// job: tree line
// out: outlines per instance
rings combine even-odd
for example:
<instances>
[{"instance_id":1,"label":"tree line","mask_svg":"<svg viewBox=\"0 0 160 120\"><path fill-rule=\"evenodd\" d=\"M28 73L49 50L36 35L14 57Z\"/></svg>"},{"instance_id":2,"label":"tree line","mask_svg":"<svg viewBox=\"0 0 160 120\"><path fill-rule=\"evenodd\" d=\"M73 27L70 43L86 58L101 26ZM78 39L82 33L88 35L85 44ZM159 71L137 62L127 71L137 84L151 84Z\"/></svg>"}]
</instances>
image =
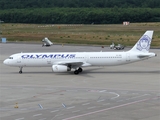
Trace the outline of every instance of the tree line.
<instances>
[{"instance_id":1,"label":"tree line","mask_svg":"<svg viewBox=\"0 0 160 120\"><path fill-rule=\"evenodd\" d=\"M7 23L35 23L56 24L89 24L93 23L98 24L113 24L122 23L123 21L138 22L160 22L160 0L44 0L0 0L0 20L2 20L6 22Z\"/></svg>"},{"instance_id":2,"label":"tree line","mask_svg":"<svg viewBox=\"0 0 160 120\"><path fill-rule=\"evenodd\" d=\"M61 7L78 8L90 7L95 8L111 8L117 6L117 7L126 8L130 7L135 8L135 7L148 8L160 8L160 0L0 0L0 9L4 10L5 9L11 9L16 8L16 9L33 8L48 8Z\"/></svg>"},{"instance_id":3,"label":"tree line","mask_svg":"<svg viewBox=\"0 0 160 120\"><path fill-rule=\"evenodd\" d=\"M138 22L160 22L160 8L121 8L116 7L112 8L40 8L32 9L34 8L22 9L14 9L0 10L0 19L4 21L6 23L35 23L42 24L40 23L51 24L100 24L113 24L122 23L123 21Z\"/></svg>"}]
</instances>

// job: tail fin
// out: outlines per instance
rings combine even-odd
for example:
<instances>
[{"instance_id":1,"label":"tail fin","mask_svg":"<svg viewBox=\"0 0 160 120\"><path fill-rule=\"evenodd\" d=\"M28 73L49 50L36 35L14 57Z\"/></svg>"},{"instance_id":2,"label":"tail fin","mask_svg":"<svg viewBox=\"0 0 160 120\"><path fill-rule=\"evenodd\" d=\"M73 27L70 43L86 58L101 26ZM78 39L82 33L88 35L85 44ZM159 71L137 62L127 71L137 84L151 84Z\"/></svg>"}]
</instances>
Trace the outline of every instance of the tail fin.
<instances>
[{"instance_id":1,"label":"tail fin","mask_svg":"<svg viewBox=\"0 0 160 120\"><path fill-rule=\"evenodd\" d=\"M149 52L150 46L152 39L153 34L153 30L148 30L148 32L147 30L139 40L130 51L139 52L145 52L145 53Z\"/></svg>"}]
</instances>

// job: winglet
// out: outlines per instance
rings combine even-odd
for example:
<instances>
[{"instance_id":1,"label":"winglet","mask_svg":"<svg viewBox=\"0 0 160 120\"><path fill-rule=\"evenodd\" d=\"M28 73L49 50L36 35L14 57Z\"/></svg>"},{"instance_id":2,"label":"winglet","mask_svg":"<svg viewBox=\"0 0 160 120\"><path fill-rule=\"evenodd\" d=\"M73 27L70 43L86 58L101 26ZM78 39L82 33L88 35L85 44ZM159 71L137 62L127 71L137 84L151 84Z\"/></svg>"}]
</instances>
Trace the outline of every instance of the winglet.
<instances>
[{"instance_id":1,"label":"winglet","mask_svg":"<svg viewBox=\"0 0 160 120\"><path fill-rule=\"evenodd\" d=\"M139 40L130 51L139 52L145 52L145 53L149 52L150 46L152 39L153 34L153 30L148 30L148 32L147 30Z\"/></svg>"}]
</instances>

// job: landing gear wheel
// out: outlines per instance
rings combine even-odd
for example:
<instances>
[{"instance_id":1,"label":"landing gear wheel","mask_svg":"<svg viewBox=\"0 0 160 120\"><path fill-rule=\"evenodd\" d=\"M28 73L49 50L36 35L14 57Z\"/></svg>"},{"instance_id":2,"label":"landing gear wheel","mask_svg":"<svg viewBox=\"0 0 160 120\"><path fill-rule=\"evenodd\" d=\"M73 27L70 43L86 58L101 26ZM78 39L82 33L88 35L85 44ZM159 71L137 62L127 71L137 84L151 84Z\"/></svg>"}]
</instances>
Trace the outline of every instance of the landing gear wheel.
<instances>
[{"instance_id":1,"label":"landing gear wheel","mask_svg":"<svg viewBox=\"0 0 160 120\"><path fill-rule=\"evenodd\" d=\"M20 67L20 69L19 73L22 74L22 68L24 67Z\"/></svg>"},{"instance_id":2,"label":"landing gear wheel","mask_svg":"<svg viewBox=\"0 0 160 120\"><path fill-rule=\"evenodd\" d=\"M78 72L82 72L83 70L80 66L78 69Z\"/></svg>"},{"instance_id":3,"label":"landing gear wheel","mask_svg":"<svg viewBox=\"0 0 160 120\"><path fill-rule=\"evenodd\" d=\"M74 73L74 74L78 75L76 74L79 74L79 71L77 70L75 70Z\"/></svg>"}]
</instances>

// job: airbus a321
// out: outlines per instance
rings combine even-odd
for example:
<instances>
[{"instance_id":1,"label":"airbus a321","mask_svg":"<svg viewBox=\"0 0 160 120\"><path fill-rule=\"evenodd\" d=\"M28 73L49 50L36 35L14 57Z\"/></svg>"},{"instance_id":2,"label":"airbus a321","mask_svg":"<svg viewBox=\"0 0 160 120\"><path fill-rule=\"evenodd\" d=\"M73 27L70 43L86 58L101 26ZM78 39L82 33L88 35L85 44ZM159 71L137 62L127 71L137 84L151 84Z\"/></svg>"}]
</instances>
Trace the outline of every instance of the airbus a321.
<instances>
[{"instance_id":1,"label":"airbus a321","mask_svg":"<svg viewBox=\"0 0 160 120\"><path fill-rule=\"evenodd\" d=\"M82 67L95 66L110 66L121 65L135 62L147 59L156 56L156 54L151 52L149 52L151 42L153 33L153 30L147 30L139 40L133 47L131 50L124 52L65 52L37 53L20 53L14 54L2 62L6 65L17 67L21 68L20 69L19 73L22 73L22 68L25 67L51 67L53 72L66 72L74 70L74 74L78 74L82 72L83 71Z\"/></svg>"}]
</instances>

